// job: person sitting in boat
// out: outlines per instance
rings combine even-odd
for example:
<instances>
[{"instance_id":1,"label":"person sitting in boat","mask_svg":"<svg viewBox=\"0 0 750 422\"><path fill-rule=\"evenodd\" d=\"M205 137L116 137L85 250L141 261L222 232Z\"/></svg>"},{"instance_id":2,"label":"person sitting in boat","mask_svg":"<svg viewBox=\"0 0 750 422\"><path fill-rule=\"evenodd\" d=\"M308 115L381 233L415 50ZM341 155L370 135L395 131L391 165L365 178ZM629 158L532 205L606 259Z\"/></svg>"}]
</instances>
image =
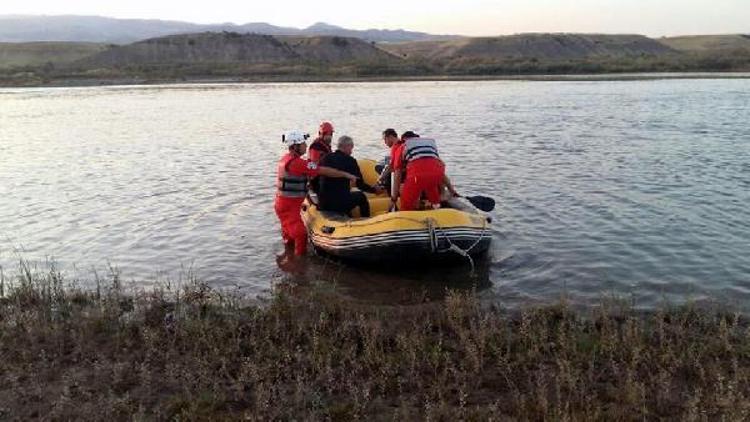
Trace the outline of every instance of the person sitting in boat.
<instances>
[{"instance_id":1,"label":"person sitting in boat","mask_svg":"<svg viewBox=\"0 0 750 422\"><path fill-rule=\"evenodd\" d=\"M409 211L417 209L423 193L434 210L440 208L441 198L441 189L444 185L454 197L458 195L445 174L445 165L439 156L435 139L423 138L411 131L402 134L402 146L397 150L392 162L393 172L395 176L391 193L392 209L395 209L396 201L401 197L400 211ZM405 170L405 178L401 194L398 188Z\"/></svg>"},{"instance_id":2,"label":"person sitting in boat","mask_svg":"<svg viewBox=\"0 0 750 422\"><path fill-rule=\"evenodd\" d=\"M325 157L333 151L331 146L334 130L333 125L329 122L322 122L319 127L318 136L310 145L308 155L308 159L316 164L320 164ZM310 188L315 193L319 192L319 177L313 177L310 182Z\"/></svg>"},{"instance_id":3,"label":"person sitting in boat","mask_svg":"<svg viewBox=\"0 0 750 422\"><path fill-rule=\"evenodd\" d=\"M377 184L383 187L386 191L390 191L391 181L391 161L390 152L395 144L398 143L399 139L397 132L391 128L387 128L383 133L383 142L389 150L389 154L385 156L383 160L375 167L376 171L380 174Z\"/></svg>"},{"instance_id":4,"label":"person sitting in boat","mask_svg":"<svg viewBox=\"0 0 750 422\"><path fill-rule=\"evenodd\" d=\"M320 164L324 157L331 153L332 149L331 145L333 137L334 129L333 125L329 122L322 122L319 128L318 137L310 144L308 157L310 161Z\"/></svg>"},{"instance_id":5,"label":"person sitting in boat","mask_svg":"<svg viewBox=\"0 0 750 422\"><path fill-rule=\"evenodd\" d=\"M324 211L331 211L351 216L351 212L355 207L359 207L361 217L370 217L370 210L368 200L363 192L376 193L382 192L382 188L370 186L364 182L358 163L351 155L354 147L353 139L348 136L343 136L338 139L336 151L326 156L321 163L322 166L339 170L357 176L356 185L360 191L351 191L351 185L349 180L324 176L320 178L319 203L319 208Z\"/></svg>"},{"instance_id":6,"label":"person sitting in boat","mask_svg":"<svg viewBox=\"0 0 750 422\"><path fill-rule=\"evenodd\" d=\"M307 246L307 231L301 218L301 206L307 194L308 178L322 175L332 178L341 178L348 186L349 180L356 181L358 177L347 172L324 166L320 166L315 162L302 158L307 149L306 141L309 136L297 130L288 132L282 136L282 140L288 147L288 151L279 161L277 167L277 189L274 208L281 224L283 242L288 249L293 247L295 256L305 255Z\"/></svg>"}]
</instances>

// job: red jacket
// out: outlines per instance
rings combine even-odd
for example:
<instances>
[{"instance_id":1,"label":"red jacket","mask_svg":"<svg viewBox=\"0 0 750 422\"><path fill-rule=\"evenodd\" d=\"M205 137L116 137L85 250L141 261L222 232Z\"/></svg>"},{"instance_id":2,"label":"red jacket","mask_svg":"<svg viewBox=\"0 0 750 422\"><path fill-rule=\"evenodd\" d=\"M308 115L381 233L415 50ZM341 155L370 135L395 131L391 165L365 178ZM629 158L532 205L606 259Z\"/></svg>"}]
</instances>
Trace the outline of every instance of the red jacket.
<instances>
[{"instance_id":1,"label":"red jacket","mask_svg":"<svg viewBox=\"0 0 750 422\"><path fill-rule=\"evenodd\" d=\"M325 156L332 152L331 147L327 144L320 138L316 138L310 146L308 154L309 160L318 164L320 163Z\"/></svg>"},{"instance_id":2,"label":"red jacket","mask_svg":"<svg viewBox=\"0 0 750 422\"><path fill-rule=\"evenodd\" d=\"M403 156L403 150L405 145L404 141L399 140L399 141L393 144L391 148L390 159L390 163L391 169L395 171L404 169Z\"/></svg>"}]
</instances>

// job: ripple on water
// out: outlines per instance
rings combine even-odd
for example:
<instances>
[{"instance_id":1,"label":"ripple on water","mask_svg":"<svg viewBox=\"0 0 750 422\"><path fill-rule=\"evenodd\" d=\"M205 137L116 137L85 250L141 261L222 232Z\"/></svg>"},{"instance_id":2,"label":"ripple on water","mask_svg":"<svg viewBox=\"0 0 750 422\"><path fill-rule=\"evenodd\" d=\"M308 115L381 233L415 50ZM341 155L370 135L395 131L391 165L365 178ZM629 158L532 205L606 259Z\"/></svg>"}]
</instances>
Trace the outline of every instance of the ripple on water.
<instances>
[{"instance_id":1,"label":"ripple on water","mask_svg":"<svg viewBox=\"0 0 750 422\"><path fill-rule=\"evenodd\" d=\"M273 283L291 280L276 267L275 255L281 248L273 205L275 164L281 151L278 134L294 126L313 132L318 121L331 118L341 134L354 135L357 155L378 158L386 154L379 136L383 128L414 129L437 137L450 174L461 193L492 195L499 203L493 215L494 248L474 279L467 278L467 268L427 270L374 271L345 267L314 257L305 279L335 279L343 293L363 300L398 301L420 291L438 299L446 287L469 288L475 284L483 297L509 307L567 296L576 303L594 303L610 292L634 298L641 307L654 306L664 299L723 297L740 303L750 295L750 208L750 176L748 80L692 81L564 83L516 83L512 82L234 85L19 90L3 91L3 127L0 134L0 194L0 264L5 270L16 265L12 249L23 244L27 258L43 260L50 255L85 275L90 268L106 268L108 261L120 267L125 277L146 285L191 271L219 286L238 286L253 294L266 294ZM393 107L392 98L412 97L414 107ZM314 97L326 104L325 110L306 100Z\"/></svg>"}]
</instances>

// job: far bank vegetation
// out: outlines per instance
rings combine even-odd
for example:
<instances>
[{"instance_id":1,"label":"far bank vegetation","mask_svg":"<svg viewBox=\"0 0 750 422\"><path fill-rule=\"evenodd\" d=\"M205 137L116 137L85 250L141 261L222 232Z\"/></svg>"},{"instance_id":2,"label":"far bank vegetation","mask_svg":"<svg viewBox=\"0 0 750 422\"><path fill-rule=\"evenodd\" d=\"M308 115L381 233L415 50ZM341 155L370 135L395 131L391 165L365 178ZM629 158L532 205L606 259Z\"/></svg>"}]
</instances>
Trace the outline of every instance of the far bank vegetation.
<instances>
[{"instance_id":1,"label":"far bank vegetation","mask_svg":"<svg viewBox=\"0 0 750 422\"><path fill-rule=\"evenodd\" d=\"M70 43L50 43L0 44L0 85L34 85L116 81L153 82L191 81L205 79L250 80L349 80L381 78L541 75L665 72L711 72L750 71L750 36L725 36L687 37L654 39L636 35L528 34L501 37L465 38L456 40L377 44L359 39L333 36L304 37L298 36L277 36L224 32L177 35L151 39L125 45L113 45Z\"/></svg>"}]
</instances>

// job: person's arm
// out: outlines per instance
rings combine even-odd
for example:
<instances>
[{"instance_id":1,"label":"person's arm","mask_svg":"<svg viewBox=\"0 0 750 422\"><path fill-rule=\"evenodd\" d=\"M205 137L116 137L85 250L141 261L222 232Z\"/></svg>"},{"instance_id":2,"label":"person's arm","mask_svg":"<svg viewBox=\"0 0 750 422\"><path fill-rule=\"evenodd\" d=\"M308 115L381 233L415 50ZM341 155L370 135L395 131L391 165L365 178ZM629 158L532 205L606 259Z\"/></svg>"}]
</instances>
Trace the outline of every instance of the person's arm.
<instances>
[{"instance_id":1,"label":"person's arm","mask_svg":"<svg viewBox=\"0 0 750 422\"><path fill-rule=\"evenodd\" d=\"M321 151L319 151L316 147L312 146L308 149L308 158L309 160L318 164L322 164L321 161Z\"/></svg>"},{"instance_id":2,"label":"person's arm","mask_svg":"<svg viewBox=\"0 0 750 422\"><path fill-rule=\"evenodd\" d=\"M356 181L358 180L357 176L331 167L322 166L318 168L318 174L322 176L337 178L346 178L352 181Z\"/></svg>"},{"instance_id":3,"label":"person's arm","mask_svg":"<svg viewBox=\"0 0 750 422\"><path fill-rule=\"evenodd\" d=\"M399 189L401 181L401 170L392 170L391 191L391 209L395 210L397 202L399 195Z\"/></svg>"},{"instance_id":4,"label":"person's arm","mask_svg":"<svg viewBox=\"0 0 750 422\"><path fill-rule=\"evenodd\" d=\"M357 177L356 186L360 191L371 193L375 193L376 192L374 188L366 183L365 182L358 164L356 160L352 159L350 163L351 170L351 174L355 175Z\"/></svg>"},{"instance_id":5,"label":"person's arm","mask_svg":"<svg viewBox=\"0 0 750 422\"><path fill-rule=\"evenodd\" d=\"M377 183L381 185L384 185L387 177L390 177L391 169L391 165L390 163L386 165L385 166L380 175L378 179Z\"/></svg>"},{"instance_id":6,"label":"person's arm","mask_svg":"<svg viewBox=\"0 0 750 422\"><path fill-rule=\"evenodd\" d=\"M315 163L319 163L319 156L317 152L311 148L308 151L308 160Z\"/></svg>"},{"instance_id":7,"label":"person's arm","mask_svg":"<svg viewBox=\"0 0 750 422\"><path fill-rule=\"evenodd\" d=\"M372 193L376 193L376 189L374 187L367 184L361 179L357 179L357 180L356 184L358 189L364 192Z\"/></svg>"},{"instance_id":8,"label":"person's arm","mask_svg":"<svg viewBox=\"0 0 750 422\"><path fill-rule=\"evenodd\" d=\"M454 188L450 180L447 176L448 175L444 175L442 181L442 182L447 188L453 197L460 197L460 196Z\"/></svg>"},{"instance_id":9,"label":"person's arm","mask_svg":"<svg viewBox=\"0 0 750 422\"><path fill-rule=\"evenodd\" d=\"M403 150L391 160L392 169L391 188L391 194L392 208L395 209L396 203L398 199L403 170L402 167L404 166L403 159Z\"/></svg>"}]
</instances>

